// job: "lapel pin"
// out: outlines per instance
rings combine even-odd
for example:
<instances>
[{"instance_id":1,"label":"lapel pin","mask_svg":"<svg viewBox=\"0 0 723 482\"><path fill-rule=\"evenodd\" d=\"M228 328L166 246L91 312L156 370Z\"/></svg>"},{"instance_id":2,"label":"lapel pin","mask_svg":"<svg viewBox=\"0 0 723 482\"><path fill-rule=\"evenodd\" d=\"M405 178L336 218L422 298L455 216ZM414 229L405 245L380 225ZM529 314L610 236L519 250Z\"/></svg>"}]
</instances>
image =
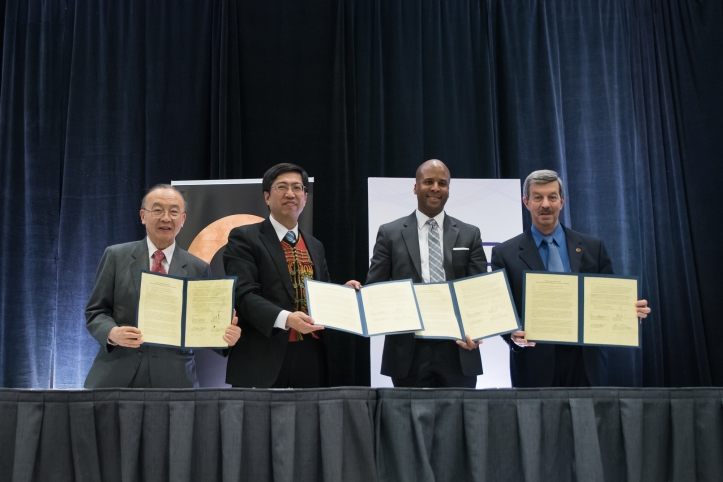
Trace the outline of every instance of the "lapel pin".
<instances>
[{"instance_id":1,"label":"lapel pin","mask_svg":"<svg viewBox=\"0 0 723 482\"><path fill-rule=\"evenodd\" d=\"M576 252L580 253L582 251L581 248L577 247L579 248L576 248Z\"/></svg>"}]
</instances>

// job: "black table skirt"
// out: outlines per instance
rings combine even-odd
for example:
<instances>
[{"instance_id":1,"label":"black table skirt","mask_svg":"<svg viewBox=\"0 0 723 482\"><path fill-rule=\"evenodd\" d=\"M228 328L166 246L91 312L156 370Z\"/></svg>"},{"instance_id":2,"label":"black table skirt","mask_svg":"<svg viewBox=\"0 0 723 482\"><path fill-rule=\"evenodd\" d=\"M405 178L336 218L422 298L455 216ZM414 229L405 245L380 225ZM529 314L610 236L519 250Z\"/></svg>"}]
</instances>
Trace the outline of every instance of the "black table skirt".
<instances>
[{"instance_id":1,"label":"black table skirt","mask_svg":"<svg viewBox=\"0 0 723 482\"><path fill-rule=\"evenodd\" d=\"M315 390L118 390L70 391L0 389L0 481L254 481L572 481L723 481L723 389L445 390L338 388Z\"/></svg>"}]
</instances>

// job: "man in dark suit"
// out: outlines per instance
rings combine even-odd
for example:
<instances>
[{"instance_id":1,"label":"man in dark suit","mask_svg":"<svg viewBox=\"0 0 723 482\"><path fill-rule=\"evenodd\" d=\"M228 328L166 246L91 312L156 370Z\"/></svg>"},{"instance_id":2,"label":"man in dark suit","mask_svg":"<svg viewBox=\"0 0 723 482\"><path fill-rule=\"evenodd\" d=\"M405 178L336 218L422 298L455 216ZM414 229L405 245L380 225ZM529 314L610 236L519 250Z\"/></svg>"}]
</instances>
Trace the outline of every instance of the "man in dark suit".
<instances>
[{"instance_id":1,"label":"man in dark suit","mask_svg":"<svg viewBox=\"0 0 723 482\"><path fill-rule=\"evenodd\" d=\"M236 387L277 388L309 388L329 386L327 352L324 345L323 327L315 325L306 305L304 282L307 278L326 282L330 281L323 245L309 233L299 230L298 218L305 206L307 198L308 174L300 167L286 162L274 166L265 173L262 183L263 194L271 214L264 222L238 227L231 231L224 254L225 274L237 276L235 306L243 333L239 343L230 351L227 367L226 382ZM358 288L358 282L350 282Z\"/></svg>"},{"instance_id":2,"label":"man in dark suit","mask_svg":"<svg viewBox=\"0 0 723 482\"><path fill-rule=\"evenodd\" d=\"M410 215L381 226L378 233L366 282L370 283L411 278L414 283L448 281L486 272L487 264L478 228L446 215L444 206L449 196L450 172L441 161L432 158L418 167L413 192L417 195L418 208ZM391 377L395 387L475 387L477 376L483 372L478 346L481 342L474 342L469 337L464 341L418 339L411 333L385 336L381 373Z\"/></svg>"},{"instance_id":3,"label":"man in dark suit","mask_svg":"<svg viewBox=\"0 0 723 482\"><path fill-rule=\"evenodd\" d=\"M529 174L524 183L522 201L532 216L532 227L521 234L495 247L492 252L492 270L505 268L518 312L521 313L523 270L564 272L613 274L612 263L601 240L566 228L559 223L559 214L564 205L565 193L562 182L555 171L541 170ZM524 331L518 331L503 337L510 347L510 369L513 387L571 387L607 385L606 351L602 348L591 346L561 345L529 342ZM646 300L638 300L636 304L638 316L644 319L650 311Z\"/></svg>"},{"instance_id":4,"label":"man in dark suit","mask_svg":"<svg viewBox=\"0 0 723 482\"><path fill-rule=\"evenodd\" d=\"M193 351L143 345L142 333L135 325L142 269L182 277L208 277L212 274L207 263L176 246L175 239L185 220L185 202L180 192L168 184L159 184L150 189L142 201L140 213L141 221L146 227L147 237L143 240L107 247L98 267L94 288L85 310L88 330L101 346L85 381L85 388L192 388L198 386ZM232 324L228 326L222 339L231 347L240 337L240 329Z\"/></svg>"}]
</instances>

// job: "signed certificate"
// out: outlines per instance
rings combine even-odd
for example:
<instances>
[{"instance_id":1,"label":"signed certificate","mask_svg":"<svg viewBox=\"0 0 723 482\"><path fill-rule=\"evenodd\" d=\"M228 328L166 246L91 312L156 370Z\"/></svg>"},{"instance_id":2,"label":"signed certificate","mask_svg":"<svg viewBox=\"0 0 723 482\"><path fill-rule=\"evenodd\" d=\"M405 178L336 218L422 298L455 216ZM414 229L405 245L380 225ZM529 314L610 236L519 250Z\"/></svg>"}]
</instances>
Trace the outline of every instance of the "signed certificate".
<instances>
[{"instance_id":1,"label":"signed certificate","mask_svg":"<svg viewBox=\"0 0 723 482\"><path fill-rule=\"evenodd\" d=\"M518 330L520 325L504 271L500 270L444 283L416 284L415 289L425 329L414 334L418 337L427 338L448 338L464 340L468 334L472 340L476 340Z\"/></svg>"},{"instance_id":2,"label":"signed certificate","mask_svg":"<svg viewBox=\"0 0 723 482\"><path fill-rule=\"evenodd\" d=\"M141 279L139 303L137 314L137 326L142 333L144 342L148 343L173 346L182 346L182 330L184 281L180 279L146 272L141 272Z\"/></svg>"},{"instance_id":3,"label":"signed certificate","mask_svg":"<svg viewBox=\"0 0 723 482\"><path fill-rule=\"evenodd\" d=\"M188 280L187 284L185 336L184 346L195 347L224 347L223 336L233 317L233 299L235 279L205 279L203 280Z\"/></svg>"},{"instance_id":4,"label":"signed certificate","mask_svg":"<svg viewBox=\"0 0 723 482\"><path fill-rule=\"evenodd\" d=\"M366 336L395 333L412 332L423 328L411 280L378 283L365 286L357 292L354 288L306 279L305 285L309 314L318 325Z\"/></svg>"},{"instance_id":5,"label":"signed certificate","mask_svg":"<svg viewBox=\"0 0 723 482\"><path fill-rule=\"evenodd\" d=\"M637 277L590 274L536 272L526 271L524 275L524 328L530 341L577 344L625 346L640 347L640 332L635 303L638 298L639 286Z\"/></svg>"},{"instance_id":6,"label":"signed certificate","mask_svg":"<svg viewBox=\"0 0 723 482\"><path fill-rule=\"evenodd\" d=\"M525 273L525 300L524 307L526 336L528 340L578 343L578 276L566 274L536 273Z\"/></svg>"},{"instance_id":7,"label":"signed certificate","mask_svg":"<svg viewBox=\"0 0 723 482\"><path fill-rule=\"evenodd\" d=\"M227 348L222 338L226 328L231 322L233 314L233 300L235 277L220 279L188 279L144 271L141 274L140 294L137 315L137 326L143 334L143 339L145 344L185 348Z\"/></svg>"},{"instance_id":8,"label":"signed certificate","mask_svg":"<svg viewBox=\"0 0 723 482\"><path fill-rule=\"evenodd\" d=\"M639 346L638 330L639 322L635 305L638 298L637 280L606 277L584 277L584 344L599 344L625 346Z\"/></svg>"}]
</instances>

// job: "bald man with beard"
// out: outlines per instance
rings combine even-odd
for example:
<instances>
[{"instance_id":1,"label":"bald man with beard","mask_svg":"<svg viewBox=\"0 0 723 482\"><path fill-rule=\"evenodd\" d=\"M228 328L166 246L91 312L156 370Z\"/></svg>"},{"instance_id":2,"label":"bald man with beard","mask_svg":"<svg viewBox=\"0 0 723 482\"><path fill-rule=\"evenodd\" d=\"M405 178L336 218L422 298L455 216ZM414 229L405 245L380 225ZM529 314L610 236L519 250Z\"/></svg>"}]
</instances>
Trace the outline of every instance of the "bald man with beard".
<instances>
[{"instance_id":1,"label":"bald man with beard","mask_svg":"<svg viewBox=\"0 0 723 482\"><path fill-rule=\"evenodd\" d=\"M383 225L379 229L366 282L367 284L393 280L412 279L414 283L449 281L487 272L487 261L483 250L479 228L446 215L444 208L449 196L450 173L443 161L432 159L423 163L417 170L413 192L417 197L418 208L408 216ZM474 342L468 336L466 341L458 341L415 338L413 333L386 335L383 354L381 373L392 378L395 387L476 387L477 376L483 372L478 346L483 342Z\"/></svg>"}]
</instances>

